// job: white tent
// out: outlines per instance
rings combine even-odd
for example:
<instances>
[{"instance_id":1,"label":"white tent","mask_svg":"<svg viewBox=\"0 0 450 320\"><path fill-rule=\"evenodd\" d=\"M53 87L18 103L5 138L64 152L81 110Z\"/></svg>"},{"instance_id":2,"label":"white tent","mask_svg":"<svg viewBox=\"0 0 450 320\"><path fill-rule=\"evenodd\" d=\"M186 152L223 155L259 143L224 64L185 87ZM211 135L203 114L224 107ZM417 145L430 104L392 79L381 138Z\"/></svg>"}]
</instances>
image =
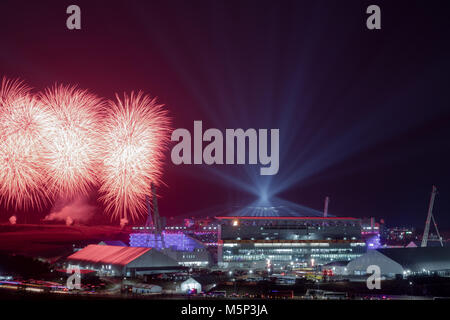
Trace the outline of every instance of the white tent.
<instances>
[{"instance_id":1,"label":"white tent","mask_svg":"<svg viewBox=\"0 0 450 320\"><path fill-rule=\"evenodd\" d=\"M388 257L377 250L368 250L367 253L349 262L347 266L347 271L349 275L366 275L368 266L375 265L380 268L382 275L393 277L397 274L403 274L403 267L397 262ZM400 248L396 250L401 250Z\"/></svg>"},{"instance_id":2,"label":"white tent","mask_svg":"<svg viewBox=\"0 0 450 320\"><path fill-rule=\"evenodd\" d=\"M411 241L407 246L406 244L406 248L414 248L418 247L414 241Z\"/></svg>"},{"instance_id":3,"label":"white tent","mask_svg":"<svg viewBox=\"0 0 450 320\"><path fill-rule=\"evenodd\" d=\"M189 278L180 284L180 292L187 293L189 290L196 289L197 292L201 292L202 291L202 287L200 283L193 278L191 277Z\"/></svg>"}]
</instances>

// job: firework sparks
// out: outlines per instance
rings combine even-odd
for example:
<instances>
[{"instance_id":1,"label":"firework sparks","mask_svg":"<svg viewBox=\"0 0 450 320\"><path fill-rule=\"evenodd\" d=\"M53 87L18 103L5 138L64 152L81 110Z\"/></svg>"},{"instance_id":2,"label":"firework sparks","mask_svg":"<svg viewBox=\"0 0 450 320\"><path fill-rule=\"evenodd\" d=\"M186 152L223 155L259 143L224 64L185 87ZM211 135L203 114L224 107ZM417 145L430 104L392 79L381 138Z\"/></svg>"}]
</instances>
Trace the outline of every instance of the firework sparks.
<instances>
[{"instance_id":1,"label":"firework sparks","mask_svg":"<svg viewBox=\"0 0 450 320\"><path fill-rule=\"evenodd\" d=\"M163 153L169 141L170 120L166 109L149 96L142 93L127 95L105 105L101 99L87 91L68 86L55 86L35 96L30 93L30 89L21 81L3 79L0 90L0 201L8 207L12 207L16 209L41 208L43 204L58 198L68 199L88 194L92 187L98 187L107 213L113 218L124 220L136 219L146 211L145 196L151 193L150 184L160 182Z\"/></svg>"},{"instance_id":2,"label":"firework sparks","mask_svg":"<svg viewBox=\"0 0 450 320\"><path fill-rule=\"evenodd\" d=\"M156 183L160 182L163 152L168 143L170 122L166 109L149 96L140 92L129 95L124 95L123 99L116 95L117 101L110 101L104 126L102 159L103 159L100 176L101 185L100 190L105 207L111 218L136 219L146 211L145 202L145 195L150 194L150 182Z\"/></svg>"},{"instance_id":3,"label":"firework sparks","mask_svg":"<svg viewBox=\"0 0 450 320\"><path fill-rule=\"evenodd\" d=\"M100 114L103 103L101 99L85 90L81 90L73 87L59 85L48 89L39 95L41 103L45 106L55 115L56 121L53 125L53 138L48 145L49 157L48 163L50 183L49 188L60 197L70 198L82 194L87 194L97 182L96 171L99 161L99 135L101 118Z\"/></svg>"},{"instance_id":4,"label":"firework sparks","mask_svg":"<svg viewBox=\"0 0 450 320\"><path fill-rule=\"evenodd\" d=\"M17 209L25 209L29 207L39 207L50 198L45 185L47 179L47 145L51 134L50 130L54 122L53 114L29 94L29 89L20 81L3 79L0 92L0 199L8 207L13 207Z\"/></svg>"},{"instance_id":5,"label":"firework sparks","mask_svg":"<svg viewBox=\"0 0 450 320\"><path fill-rule=\"evenodd\" d=\"M2 82L0 88L0 107L9 105L7 102L12 103L16 100L24 97L29 95L31 89L25 83L19 79L14 79L14 80L3 77Z\"/></svg>"}]
</instances>

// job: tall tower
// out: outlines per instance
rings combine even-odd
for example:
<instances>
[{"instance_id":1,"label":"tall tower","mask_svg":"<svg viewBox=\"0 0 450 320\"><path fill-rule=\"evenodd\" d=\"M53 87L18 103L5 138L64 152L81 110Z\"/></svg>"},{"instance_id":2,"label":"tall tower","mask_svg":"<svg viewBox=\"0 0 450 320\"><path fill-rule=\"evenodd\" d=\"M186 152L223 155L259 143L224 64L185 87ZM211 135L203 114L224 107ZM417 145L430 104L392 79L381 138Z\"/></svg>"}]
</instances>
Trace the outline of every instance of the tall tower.
<instances>
[{"instance_id":1,"label":"tall tower","mask_svg":"<svg viewBox=\"0 0 450 320\"><path fill-rule=\"evenodd\" d=\"M155 227L155 232L157 235L161 235L162 230L161 219L160 219L158 206L156 192L156 188L153 182L151 184L152 199L153 205L153 219L154 219L153 223Z\"/></svg>"},{"instance_id":2,"label":"tall tower","mask_svg":"<svg viewBox=\"0 0 450 320\"><path fill-rule=\"evenodd\" d=\"M328 196L326 196L325 201L324 208L323 217L326 218L328 214L328 209L330 197Z\"/></svg>"},{"instance_id":3,"label":"tall tower","mask_svg":"<svg viewBox=\"0 0 450 320\"><path fill-rule=\"evenodd\" d=\"M153 224L155 228L154 229L154 233L155 241L160 241L161 243L161 248L164 249L165 247L164 236L162 232L162 228L163 228L161 220L159 213L157 198L156 191L156 187L152 181L151 185L153 212L153 220L154 218Z\"/></svg>"},{"instance_id":4,"label":"tall tower","mask_svg":"<svg viewBox=\"0 0 450 320\"><path fill-rule=\"evenodd\" d=\"M149 196L147 194L146 196L146 203L148 214L147 219L145 225L145 227L153 228L154 226L153 218L152 215L151 210L152 212L151 205L151 201Z\"/></svg>"}]
</instances>

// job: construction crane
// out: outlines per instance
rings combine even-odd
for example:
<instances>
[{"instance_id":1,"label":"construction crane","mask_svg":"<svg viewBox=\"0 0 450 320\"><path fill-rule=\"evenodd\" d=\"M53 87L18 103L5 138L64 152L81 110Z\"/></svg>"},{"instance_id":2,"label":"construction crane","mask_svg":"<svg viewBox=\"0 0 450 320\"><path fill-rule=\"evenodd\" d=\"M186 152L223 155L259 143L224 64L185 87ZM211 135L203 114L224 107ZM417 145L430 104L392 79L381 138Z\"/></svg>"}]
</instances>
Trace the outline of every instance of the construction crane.
<instances>
[{"instance_id":1,"label":"construction crane","mask_svg":"<svg viewBox=\"0 0 450 320\"><path fill-rule=\"evenodd\" d=\"M433 212L433 208L435 199L437 192L437 188L433 184L428 211L427 218L424 231L422 238L421 247L427 247L429 232L431 220L433 220L433 224L434 224L436 231L438 237L441 245L443 248L443 244L441 236L440 236L436 222L432 212Z\"/></svg>"}]
</instances>

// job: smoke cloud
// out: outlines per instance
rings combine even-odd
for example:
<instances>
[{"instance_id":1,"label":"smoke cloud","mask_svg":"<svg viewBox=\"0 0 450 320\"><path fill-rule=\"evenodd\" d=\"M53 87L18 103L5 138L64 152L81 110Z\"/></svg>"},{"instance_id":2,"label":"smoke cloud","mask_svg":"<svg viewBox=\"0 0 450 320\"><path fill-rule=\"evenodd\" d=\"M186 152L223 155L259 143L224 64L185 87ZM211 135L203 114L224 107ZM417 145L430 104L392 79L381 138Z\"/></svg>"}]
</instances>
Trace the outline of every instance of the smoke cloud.
<instances>
[{"instance_id":1,"label":"smoke cloud","mask_svg":"<svg viewBox=\"0 0 450 320\"><path fill-rule=\"evenodd\" d=\"M122 218L121 220L120 218L120 224L121 228L124 228L129 222L126 218Z\"/></svg>"},{"instance_id":2,"label":"smoke cloud","mask_svg":"<svg viewBox=\"0 0 450 320\"><path fill-rule=\"evenodd\" d=\"M89 205L85 198L79 198L69 201L59 201L53 208L51 213L44 218L44 221L63 221L69 226L76 222L86 223L92 218L95 213L95 206Z\"/></svg>"},{"instance_id":3,"label":"smoke cloud","mask_svg":"<svg viewBox=\"0 0 450 320\"><path fill-rule=\"evenodd\" d=\"M17 223L17 217L13 215L13 217L12 215L9 219L10 224L14 225L15 224Z\"/></svg>"}]
</instances>

